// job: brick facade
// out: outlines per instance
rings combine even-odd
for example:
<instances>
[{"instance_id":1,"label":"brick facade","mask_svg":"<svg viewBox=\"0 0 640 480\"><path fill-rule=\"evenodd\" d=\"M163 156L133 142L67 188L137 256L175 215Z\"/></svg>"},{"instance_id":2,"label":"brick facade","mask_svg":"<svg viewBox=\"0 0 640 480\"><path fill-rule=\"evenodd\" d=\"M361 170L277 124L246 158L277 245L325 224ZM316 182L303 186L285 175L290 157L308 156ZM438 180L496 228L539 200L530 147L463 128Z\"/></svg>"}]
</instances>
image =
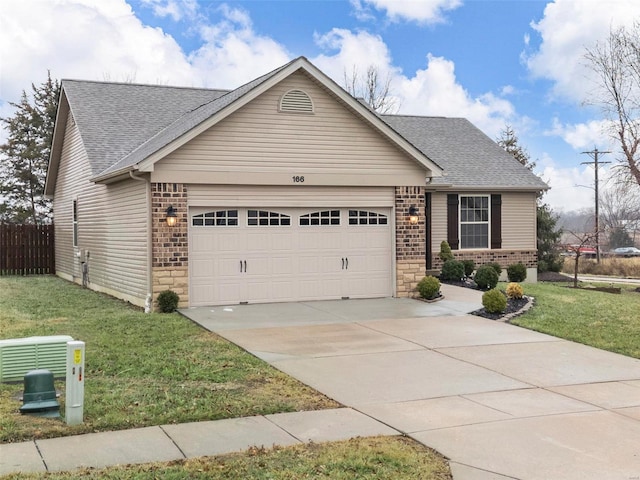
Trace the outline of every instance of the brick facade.
<instances>
[{"instance_id":1,"label":"brick facade","mask_svg":"<svg viewBox=\"0 0 640 480\"><path fill-rule=\"evenodd\" d=\"M401 297L411 296L418 282L425 276L426 268L425 262L426 256L426 230L425 207L425 187L395 187L396 229L395 233L396 243L396 296ZM411 225L409 221L409 211L411 206L415 206L419 213L417 225Z\"/></svg>"},{"instance_id":2,"label":"brick facade","mask_svg":"<svg viewBox=\"0 0 640 480\"><path fill-rule=\"evenodd\" d=\"M496 262L504 269L513 264L520 263L524 264L528 268L537 268L537 263L538 259L537 250L457 250L452 252L456 260L473 260L477 266L492 262ZM432 254L432 265L435 270L440 270L443 262L438 255L439 251Z\"/></svg>"},{"instance_id":3,"label":"brick facade","mask_svg":"<svg viewBox=\"0 0 640 480\"><path fill-rule=\"evenodd\" d=\"M152 262L153 290L154 301L160 291L169 289L177 293L180 297L180 307L188 307L188 232L187 193L186 186L182 184L170 183L151 183L153 261ZM177 222L173 227L169 227L166 222L166 211L170 205L176 210Z\"/></svg>"}]
</instances>

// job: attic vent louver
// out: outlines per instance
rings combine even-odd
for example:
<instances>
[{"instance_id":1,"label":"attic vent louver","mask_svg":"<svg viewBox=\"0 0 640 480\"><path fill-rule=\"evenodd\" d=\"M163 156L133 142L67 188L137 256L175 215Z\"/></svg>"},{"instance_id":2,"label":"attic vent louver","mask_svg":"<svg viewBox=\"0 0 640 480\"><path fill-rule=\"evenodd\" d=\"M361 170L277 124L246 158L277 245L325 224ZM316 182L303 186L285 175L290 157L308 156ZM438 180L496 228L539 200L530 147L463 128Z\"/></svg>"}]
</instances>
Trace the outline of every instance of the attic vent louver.
<instances>
[{"instance_id":1,"label":"attic vent louver","mask_svg":"<svg viewBox=\"0 0 640 480\"><path fill-rule=\"evenodd\" d=\"M312 101L308 94L301 90L294 89L289 91L282 96L280 103L280 111L283 112L309 113L313 113L314 109Z\"/></svg>"}]
</instances>

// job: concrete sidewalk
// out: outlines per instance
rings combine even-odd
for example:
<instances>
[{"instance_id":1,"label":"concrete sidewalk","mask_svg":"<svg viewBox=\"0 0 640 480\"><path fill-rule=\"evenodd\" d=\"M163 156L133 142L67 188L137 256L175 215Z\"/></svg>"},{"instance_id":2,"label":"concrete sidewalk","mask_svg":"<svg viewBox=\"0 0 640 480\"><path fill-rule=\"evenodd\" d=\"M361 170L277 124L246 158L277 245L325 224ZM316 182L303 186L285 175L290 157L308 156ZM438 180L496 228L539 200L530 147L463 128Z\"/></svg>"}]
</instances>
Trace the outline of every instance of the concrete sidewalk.
<instances>
[{"instance_id":1,"label":"concrete sidewalk","mask_svg":"<svg viewBox=\"0 0 640 480\"><path fill-rule=\"evenodd\" d=\"M128 430L90 434L9 444L0 444L0 474L72 470L85 467L100 468L110 466L174 460L231 453L246 450L254 446L270 448L275 445L284 446L310 442L321 442L343 440L359 436L398 435L397 431L352 409L341 408L328 410L288 413L204 422L159 426Z\"/></svg>"}]
</instances>

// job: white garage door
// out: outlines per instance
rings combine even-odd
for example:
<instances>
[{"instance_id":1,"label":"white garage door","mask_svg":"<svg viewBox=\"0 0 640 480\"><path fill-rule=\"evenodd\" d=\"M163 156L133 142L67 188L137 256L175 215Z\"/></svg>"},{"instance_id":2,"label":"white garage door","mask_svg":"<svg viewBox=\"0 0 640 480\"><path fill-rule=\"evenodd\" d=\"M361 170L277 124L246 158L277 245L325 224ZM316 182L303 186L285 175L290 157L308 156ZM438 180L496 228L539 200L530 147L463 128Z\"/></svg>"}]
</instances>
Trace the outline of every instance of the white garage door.
<instances>
[{"instance_id":1,"label":"white garage door","mask_svg":"<svg viewBox=\"0 0 640 480\"><path fill-rule=\"evenodd\" d=\"M190 300L192 306L234 304L244 302L256 303L349 298L367 298L391 296L393 292L392 269L392 232L391 209L311 208L199 208L190 209L190 247L189 258L190 280Z\"/></svg>"}]
</instances>

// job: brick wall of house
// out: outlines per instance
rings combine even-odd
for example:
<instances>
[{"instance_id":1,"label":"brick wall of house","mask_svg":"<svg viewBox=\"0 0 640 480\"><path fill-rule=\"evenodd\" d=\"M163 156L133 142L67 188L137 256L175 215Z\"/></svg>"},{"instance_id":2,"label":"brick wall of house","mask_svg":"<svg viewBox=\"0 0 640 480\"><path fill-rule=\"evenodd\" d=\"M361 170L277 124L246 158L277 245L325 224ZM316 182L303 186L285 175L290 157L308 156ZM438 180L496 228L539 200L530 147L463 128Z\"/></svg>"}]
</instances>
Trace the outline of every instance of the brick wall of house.
<instances>
[{"instance_id":1,"label":"brick wall of house","mask_svg":"<svg viewBox=\"0 0 640 480\"><path fill-rule=\"evenodd\" d=\"M180 296L180 307L188 307L188 226L187 203L187 190L185 185L174 183L151 183L152 205L152 234L153 254L152 269L154 302L158 293L164 290L172 290ZM177 224L170 228L166 223L166 211L170 205L176 210Z\"/></svg>"},{"instance_id":2,"label":"brick wall of house","mask_svg":"<svg viewBox=\"0 0 640 480\"><path fill-rule=\"evenodd\" d=\"M396 296L401 297L411 296L418 282L425 276L426 239L425 204L425 187L396 187L395 192L396 227ZM415 206L419 212L419 220L417 225L411 225L409 221L409 211L411 206Z\"/></svg>"},{"instance_id":3,"label":"brick wall of house","mask_svg":"<svg viewBox=\"0 0 640 480\"><path fill-rule=\"evenodd\" d=\"M522 263L528 268L537 268L537 261L538 259L537 250L499 250L457 250L452 252L456 260L473 260L477 267L487 263L495 262L501 265L505 269L510 265L518 263ZM440 270L443 262L438 256L439 251L432 254L433 269Z\"/></svg>"}]
</instances>

